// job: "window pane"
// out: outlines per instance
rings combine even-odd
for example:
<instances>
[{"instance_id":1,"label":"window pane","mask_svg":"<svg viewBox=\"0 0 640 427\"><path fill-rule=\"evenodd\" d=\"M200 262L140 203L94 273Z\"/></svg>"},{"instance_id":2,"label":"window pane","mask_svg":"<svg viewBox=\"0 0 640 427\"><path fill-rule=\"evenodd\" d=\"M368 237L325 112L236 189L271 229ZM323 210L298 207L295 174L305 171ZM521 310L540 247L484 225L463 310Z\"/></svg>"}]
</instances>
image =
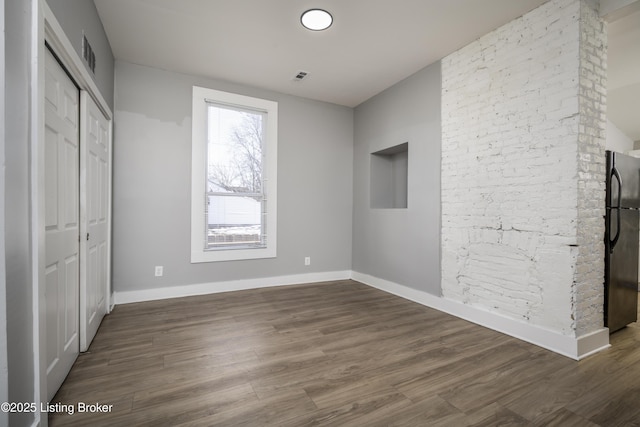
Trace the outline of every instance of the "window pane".
<instances>
[{"instance_id":1,"label":"window pane","mask_svg":"<svg viewBox=\"0 0 640 427\"><path fill-rule=\"evenodd\" d=\"M207 249L243 247L264 247L263 202L263 149L264 117L263 113L215 104L208 104L207 188L207 230L206 245Z\"/></svg>"},{"instance_id":2,"label":"window pane","mask_svg":"<svg viewBox=\"0 0 640 427\"><path fill-rule=\"evenodd\" d=\"M208 213L207 242L208 248L213 249L218 247L243 246L261 247L265 246L262 230L262 216L261 201L251 197L208 195Z\"/></svg>"},{"instance_id":3,"label":"window pane","mask_svg":"<svg viewBox=\"0 0 640 427\"><path fill-rule=\"evenodd\" d=\"M261 193L262 189L264 114L259 112L238 110L231 107L209 104L208 109L208 192Z\"/></svg>"}]
</instances>

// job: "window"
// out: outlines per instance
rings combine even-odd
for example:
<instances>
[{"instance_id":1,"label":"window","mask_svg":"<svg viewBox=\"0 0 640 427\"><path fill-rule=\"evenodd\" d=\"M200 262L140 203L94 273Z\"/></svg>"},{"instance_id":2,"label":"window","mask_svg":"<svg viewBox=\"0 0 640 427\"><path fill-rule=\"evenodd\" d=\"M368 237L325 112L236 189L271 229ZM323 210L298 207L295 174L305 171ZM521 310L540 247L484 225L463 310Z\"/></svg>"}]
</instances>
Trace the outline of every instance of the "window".
<instances>
[{"instance_id":1,"label":"window","mask_svg":"<svg viewBox=\"0 0 640 427\"><path fill-rule=\"evenodd\" d=\"M277 128L277 106L276 102L193 86L192 139L191 263L276 257Z\"/></svg>"}]
</instances>

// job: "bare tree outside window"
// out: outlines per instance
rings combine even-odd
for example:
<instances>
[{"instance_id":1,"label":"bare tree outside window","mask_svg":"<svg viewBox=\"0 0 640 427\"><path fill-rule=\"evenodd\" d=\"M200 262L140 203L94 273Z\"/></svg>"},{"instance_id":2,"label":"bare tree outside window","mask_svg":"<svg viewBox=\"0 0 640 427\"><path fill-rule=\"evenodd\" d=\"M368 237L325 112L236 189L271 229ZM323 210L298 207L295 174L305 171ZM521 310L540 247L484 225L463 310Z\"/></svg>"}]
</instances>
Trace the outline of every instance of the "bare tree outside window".
<instances>
[{"instance_id":1,"label":"bare tree outside window","mask_svg":"<svg viewBox=\"0 0 640 427\"><path fill-rule=\"evenodd\" d=\"M211 183L229 192L262 193L262 166L263 126L262 115L244 112L239 114L239 121L230 126L229 133L224 144L227 148L228 159L222 158L215 159L209 166L209 179Z\"/></svg>"}]
</instances>

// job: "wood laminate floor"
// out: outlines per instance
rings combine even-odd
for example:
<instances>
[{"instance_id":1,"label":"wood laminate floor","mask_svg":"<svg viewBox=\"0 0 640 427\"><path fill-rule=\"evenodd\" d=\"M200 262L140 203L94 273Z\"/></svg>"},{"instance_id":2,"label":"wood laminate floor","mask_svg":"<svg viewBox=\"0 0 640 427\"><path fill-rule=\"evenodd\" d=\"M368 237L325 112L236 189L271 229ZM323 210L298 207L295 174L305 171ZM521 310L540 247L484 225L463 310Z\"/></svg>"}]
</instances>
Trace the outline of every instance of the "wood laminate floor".
<instances>
[{"instance_id":1,"label":"wood laminate floor","mask_svg":"<svg viewBox=\"0 0 640 427\"><path fill-rule=\"evenodd\" d=\"M578 362L471 323L352 281L280 287L117 306L104 320L88 352L80 356L52 403L77 406L78 402L113 405L109 413L49 413L50 426L302 426L321 425L344 426L486 426L490 425L627 426L640 425L640 328L635 323L611 336L612 348Z\"/></svg>"}]
</instances>

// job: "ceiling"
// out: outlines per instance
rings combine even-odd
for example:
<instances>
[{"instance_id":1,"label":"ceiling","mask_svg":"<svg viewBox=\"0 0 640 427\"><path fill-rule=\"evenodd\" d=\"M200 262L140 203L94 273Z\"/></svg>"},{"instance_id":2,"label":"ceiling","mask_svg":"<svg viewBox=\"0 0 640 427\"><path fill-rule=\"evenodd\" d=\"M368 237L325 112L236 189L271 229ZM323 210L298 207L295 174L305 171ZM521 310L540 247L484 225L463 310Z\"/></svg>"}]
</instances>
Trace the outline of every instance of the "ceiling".
<instances>
[{"instance_id":1,"label":"ceiling","mask_svg":"<svg viewBox=\"0 0 640 427\"><path fill-rule=\"evenodd\" d=\"M194 75L210 77L352 107L358 104L492 30L542 4L543 0L271 0L94 0L115 57L124 61ZM300 23L300 16L305 10L320 7L330 11L334 18L333 26L323 32L308 31ZM293 78L301 70L310 73L302 82L294 82Z\"/></svg>"},{"instance_id":2,"label":"ceiling","mask_svg":"<svg viewBox=\"0 0 640 427\"><path fill-rule=\"evenodd\" d=\"M167 70L218 79L352 107L359 104L403 79L485 34L541 5L544 0L309 0L94 0L116 59ZM628 106L640 99L640 12L609 24L609 117L620 129L635 140L640 140L640 120L636 111ZM308 31L299 24L302 11L318 6L333 13L334 23L326 32ZM309 73L303 81L293 81L299 70Z\"/></svg>"}]
</instances>

